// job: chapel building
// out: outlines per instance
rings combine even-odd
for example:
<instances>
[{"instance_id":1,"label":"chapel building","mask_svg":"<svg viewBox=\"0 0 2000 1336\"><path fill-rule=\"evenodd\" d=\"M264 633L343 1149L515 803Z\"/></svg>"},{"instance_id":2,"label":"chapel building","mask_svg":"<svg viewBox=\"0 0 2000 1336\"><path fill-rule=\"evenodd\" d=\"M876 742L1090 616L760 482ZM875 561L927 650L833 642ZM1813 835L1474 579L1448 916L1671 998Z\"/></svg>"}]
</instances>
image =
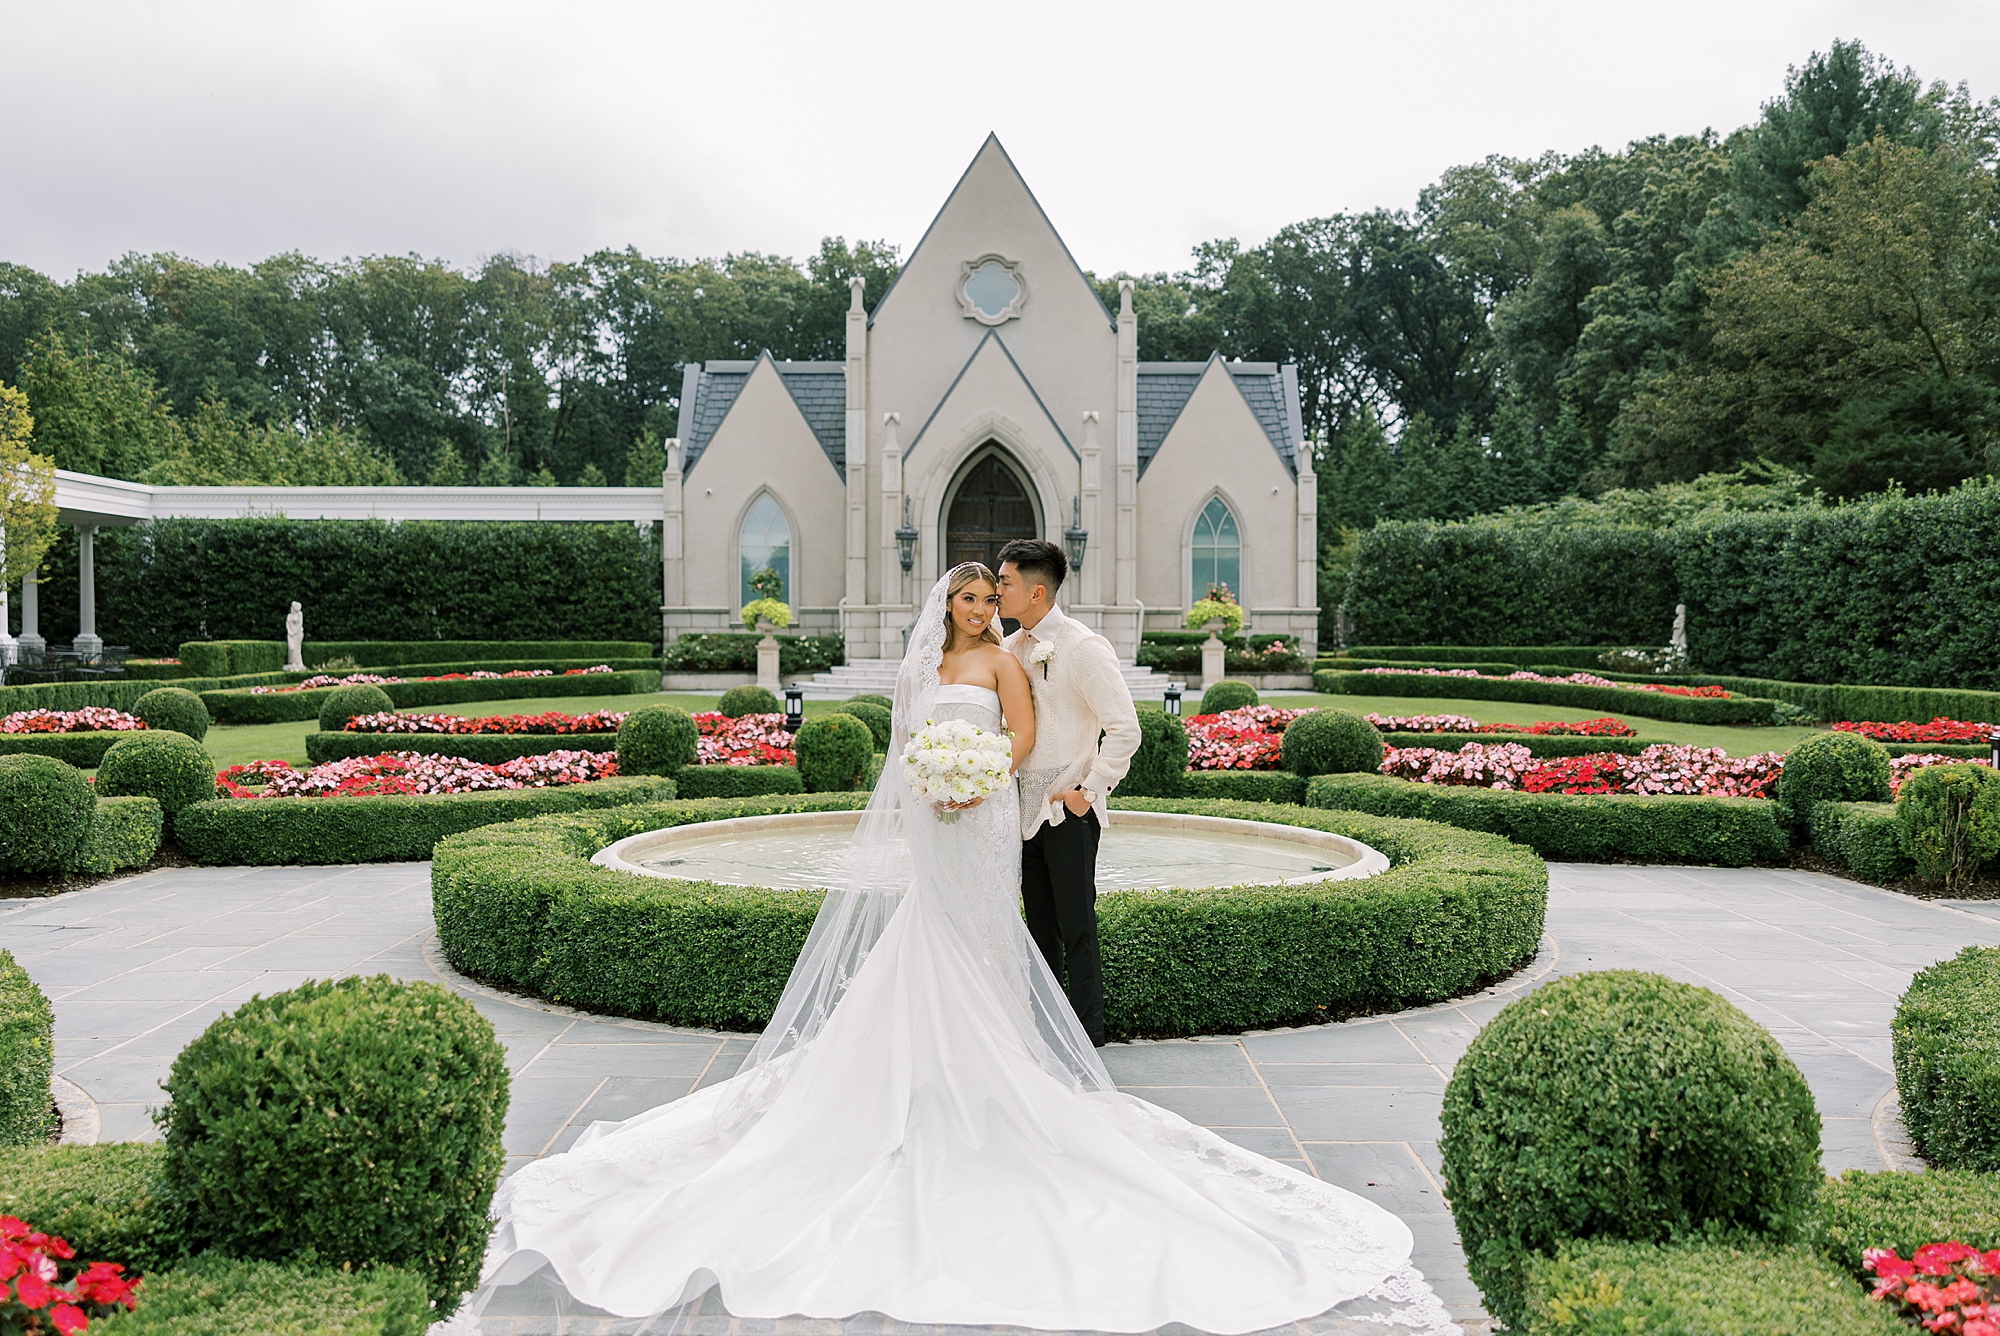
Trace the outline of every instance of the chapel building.
<instances>
[{"instance_id":1,"label":"chapel building","mask_svg":"<svg viewBox=\"0 0 2000 1336\"><path fill-rule=\"evenodd\" d=\"M1181 629L1190 603L1226 583L1246 611L1244 632L1296 635L1308 659L1316 649L1316 491L1294 366L1239 362L1141 363L1129 281L1113 314L1100 299L995 136L988 137L886 293L867 293L853 280L844 363L717 361L686 368L678 440L668 442L664 538L664 636L737 628L757 570L777 570L801 633L844 635L849 660L899 659L920 599L945 569L968 559L996 566L999 547L1014 537L1045 537L1082 556L1058 598L1065 611L1101 631L1129 664L1145 630Z\"/></svg>"}]
</instances>

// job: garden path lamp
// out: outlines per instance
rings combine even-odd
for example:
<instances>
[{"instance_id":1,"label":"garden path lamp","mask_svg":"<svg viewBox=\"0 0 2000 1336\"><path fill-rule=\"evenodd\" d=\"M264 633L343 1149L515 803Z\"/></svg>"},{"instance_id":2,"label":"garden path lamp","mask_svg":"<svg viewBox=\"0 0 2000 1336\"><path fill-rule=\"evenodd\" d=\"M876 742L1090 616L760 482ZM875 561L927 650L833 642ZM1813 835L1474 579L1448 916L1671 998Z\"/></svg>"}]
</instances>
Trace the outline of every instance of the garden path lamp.
<instances>
[{"instance_id":1,"label":"garden path lamp","mask_svg":"<svg viewBox=\"0 0 2000 1336\"><path fill-rule=\"evenodd\" d=\"M1995 728L1989 736L1990 752L1989 760L1993 768L2000 771L2000 728Z\"/></svg>"},{"instance_id":2,"label":"garden path lamp","mask_svg":"<svg viewBox=\"0 0 2000 1336\"><path fill-rule=\"evenodd\" d=\"M906 495L903 499L903 509L902 522L895 532L902 572L907 576L912 571L919 532L911 523L910 510L910 498Z\"/></svg>"},{"instance_id":3,"label":"garden path lamp","mask_svg":"<svg viewBox=\"0 0 2000 1336\"><path fill-rule=\"evenodd\" d=\"M1164 689L1163 696L1163 703L1165 711L1169 716L1180 717L1182 710L1182 684L1177 682L1169 682Z\"/></svg>"},{"instance_id":4,"label":"garden path lamp","mask_svg":"<svg viewBox=\"0 0 2000 1336\"><path fill-rule=\"evenodd\" d=\"M802 688L795 685L785 687L785 727L788 732L797 733L803 722L803 708L804 698Z\"/></svg>"},{"instance_id":5,"label":"garden path lamp","mask_svg":"<svg viewBox=\"0 0 2000 1336\"><path fill-rule=\"evenodd\" d=\"M1080 497L1073 497L1073 510L1072 525L1064 531L1067 558L1071 571L1080 572L1083 565L1087 547L1088 531L1081 526Z\"/></svg>"}]
</instances>

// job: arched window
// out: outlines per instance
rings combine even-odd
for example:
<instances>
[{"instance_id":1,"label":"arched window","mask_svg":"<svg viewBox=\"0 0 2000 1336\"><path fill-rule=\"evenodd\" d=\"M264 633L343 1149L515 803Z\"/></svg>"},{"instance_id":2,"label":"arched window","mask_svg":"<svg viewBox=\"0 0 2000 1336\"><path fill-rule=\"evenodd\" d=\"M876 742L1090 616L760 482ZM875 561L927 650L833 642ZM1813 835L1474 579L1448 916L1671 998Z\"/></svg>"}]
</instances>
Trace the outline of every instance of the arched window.
<instances>
[{"instance_id":1,"label":"arched window","mask_svg":"<svg viewBox=\"0 0 2000 1336\"><path fill-rule=\"evenodd\" d=\"M772 495L767 492L758 496L744 519L739 541L740 571L739 608L760 596L752 587L751 581L758 572L768 566L780 576L783 592L777 597L789 603L792 590L792 578L789 562L789 530L783 512Z\"/></svg>"},{"instance_id":2,"label":"arched window","mask_svg":"<svg viewBox=\"0 0 2000 1336\"><path fill-rule=\"evenodd\" d=\"M1237 521L1220 496L1211 499L1195 521L1192 545L1192 597L1197 600L1205 597L1211 586L1226 585L1232 596L1240 602L1243 596L1240 579L1241 545Z\"/></svg>"}]
</instances>

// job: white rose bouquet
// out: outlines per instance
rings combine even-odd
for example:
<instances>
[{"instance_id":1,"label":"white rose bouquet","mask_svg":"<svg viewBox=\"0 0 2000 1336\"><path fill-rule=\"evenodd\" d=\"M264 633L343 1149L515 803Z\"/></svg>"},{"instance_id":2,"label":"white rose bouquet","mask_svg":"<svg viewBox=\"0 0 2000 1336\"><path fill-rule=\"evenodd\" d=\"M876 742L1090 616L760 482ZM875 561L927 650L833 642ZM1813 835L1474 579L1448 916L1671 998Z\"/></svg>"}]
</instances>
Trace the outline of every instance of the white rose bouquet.
<instances>
[{"instance_id":1,"label":"white rose bouquet","mask_svg":"<svg viewBox=\"0 0 2000 1336\"><path fill-rule=\"evenodd\" d=\"M898 762L915 797L942 804L966 804L996 791L1009 780L1012 748L1007 736L982 729L967 720L929 722L912 736ZM956 821L957 811L938 811L940 821Z\"/></svg>"}]
</instances>

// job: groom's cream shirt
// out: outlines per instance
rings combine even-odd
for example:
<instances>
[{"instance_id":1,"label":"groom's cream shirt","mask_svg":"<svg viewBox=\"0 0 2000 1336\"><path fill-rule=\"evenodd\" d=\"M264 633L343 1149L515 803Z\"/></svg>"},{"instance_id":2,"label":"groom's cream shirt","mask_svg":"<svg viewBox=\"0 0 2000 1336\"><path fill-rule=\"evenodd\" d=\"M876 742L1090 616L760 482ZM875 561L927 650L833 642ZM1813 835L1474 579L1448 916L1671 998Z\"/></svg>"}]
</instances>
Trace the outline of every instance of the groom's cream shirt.
<instances>
[{"instance_id":1,"label":"groom's cream shirt","mask_svg":"<svg viewBox=\"0 0 2000 1336\"><path fill-rule=\"evenodd\" d=\"M1033 628L1022 627L1003 642L1028 672L1035 713L1035 745L1019 772L1023 840L1029 839L1044 822L1057 826L1070 815L1066 807L1051 798L1081 783L1099 796L1095 808L1101 826L1109 822L1104 800L1126 774L1141 737L1135 708L1112 647L1106 639L1052 606ZM1053 647L1044 662L1036 662L1037 647Z\"/></svg>"}]
</instances>

